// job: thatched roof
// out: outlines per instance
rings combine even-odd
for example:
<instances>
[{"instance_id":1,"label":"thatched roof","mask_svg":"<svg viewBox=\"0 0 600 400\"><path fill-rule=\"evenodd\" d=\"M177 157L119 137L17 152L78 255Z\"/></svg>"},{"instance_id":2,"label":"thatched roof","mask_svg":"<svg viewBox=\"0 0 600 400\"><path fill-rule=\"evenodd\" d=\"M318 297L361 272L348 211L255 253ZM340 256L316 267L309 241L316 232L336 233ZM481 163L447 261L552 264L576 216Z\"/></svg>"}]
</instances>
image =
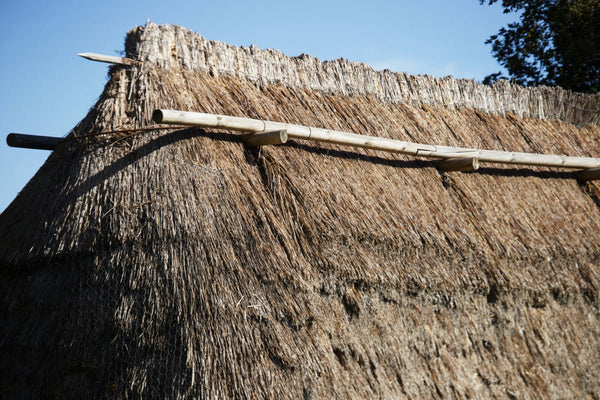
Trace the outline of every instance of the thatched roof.
<instances>
[{"instance_id":1,"label":"thatched roof","mask_svg":"<svg viewBox=\"0 0 600 400\"><path fill-rule=\"evenodd\" d=\"M287 399L467 397L514 398L600 398L600 241L600 185L576 182L571 173L538 168L488 167L473 173L439 173L431 162L402 156L301 141L257 149L244 147L239 134L214 130L172 128L96 135L92 133L151 126L152 110L166 108L253 117L427 143L508 150L595 156L600 155L599 98L550 88L528 89L501 82L489 88L471 81L373 71L369 66L338 60L323 63L309 56L289 58L276 51L234 47L207 40L182 28L150 24L130 31L126 41L127 56L140 61L132 66L115 66L97 104L31 180L0 218L0 397L283 398Z\"/></svg>"}]
</instances>

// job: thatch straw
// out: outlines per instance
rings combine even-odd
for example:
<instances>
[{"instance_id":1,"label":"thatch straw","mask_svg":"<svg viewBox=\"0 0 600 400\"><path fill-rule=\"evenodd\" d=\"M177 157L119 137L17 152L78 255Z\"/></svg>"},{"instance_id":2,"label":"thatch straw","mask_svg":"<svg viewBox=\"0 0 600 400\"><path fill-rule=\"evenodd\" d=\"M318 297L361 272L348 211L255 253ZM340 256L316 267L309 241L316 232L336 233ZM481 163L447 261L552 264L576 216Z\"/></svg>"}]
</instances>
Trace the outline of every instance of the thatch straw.
<instances>
[{"instance_id":1,"label":"thatch straw","mask_svg":"<svg viewBox=\"0 0 600 400\"><path fill-rule=\"evenodd\" d=\"M315 90L343 95L367 95L389 103L408 103L459 108L469 108L503 115L510 113L520 116L563 119L576 124L600 123L600 94L584 95L550 87L526 88L503 81L498 81L492 86L481 85L471 80L448 77L416 76L388 71L376 71L367 65L340 59L322 62L306 54L291 58L276 50L261 50L254 46L249 48L232 46L222 42L210 41L184 28L176 26L159 26L151 25L133 30L130 34L126 48L129 57L156 64L165 69L180 68L204 72L214 76L231 76L248 80L260 86L275 84L297 89Z\"/></svg>"},{"instance_id":2,"label":"thatch straw","mask_svg":"<svg viewBox=\"0 0 600 400\"><path fill-rule=\"evenodd\" d=\"M600 185L579 183L561 172L481 167L477 173L439 173L429 162L363 150L345 151L333 145L293 142L278 147L248 148L235 133L194 129L179 129L87 137L61 144L0 218L0 397L289 398L418 398L422 397L559 398L600 397L600 349L599 276ZM114 67L102 97L71 135L147 127L154 108L170 108L260 118L409 140L458 146L597 156L600 152L600 129L591 114L573 110L598 108L598 98L549 89L525 89L503 84L491 89L471 82L404 76L415 90L392 99L371 90L365 76L390 77L389 83L404 77L341 61L322 63L308 57L288 59L276 52L234 48L206 40L182 28L151 25L132 31L127 40L128 57L137 52L142 64ZM277 81L249 74L250 59L260 64L268 54L274 54L272 71L288 71ZM240 54L228 74L195 67L200 60L219 64L233 55ZM322 87L294 84L289 65L322 82ZM444 82L455 89L455 100L444 106L449 92L438 88ZM492 106L477 99L500 98L499 88L511 88Z\"/></svg>"}]
</instances>

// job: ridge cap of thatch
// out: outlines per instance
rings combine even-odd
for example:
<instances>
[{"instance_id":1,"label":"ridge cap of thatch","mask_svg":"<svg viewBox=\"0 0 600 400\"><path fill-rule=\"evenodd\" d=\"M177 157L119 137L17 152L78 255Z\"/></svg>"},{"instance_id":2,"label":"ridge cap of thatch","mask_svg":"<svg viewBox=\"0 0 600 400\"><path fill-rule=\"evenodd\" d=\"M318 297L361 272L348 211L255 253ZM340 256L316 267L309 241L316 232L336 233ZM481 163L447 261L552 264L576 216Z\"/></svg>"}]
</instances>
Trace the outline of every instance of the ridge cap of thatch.
<instances>
[{"instance_id":1,"label":"ridge cap of thatch","mask_svg":"<svg viewBox=\"0 0 600 400\"><path fill-rule=\"evenodd\" d=\"M230 76L251 81L258 86L276 84L299 89L314 90L346 96L367 95L387 103L408 103L450 108L467 108L499 115L514 114L520 117L531 117L543 119L558 119L579 125L600 125L600 93L591 95L573 92L557 87L525 87L506 81L499 81L490 86L479 83L473 80L449 76L438 78L428 75L411 75L405 72L379 71L364 63L350 61L343 58L321 61L315 57L304 53L294 57L287 56L279 50L261 49L254 45L240 47L208 39L186 28L175 25L158 25L149 21L146 25L135 28L129 32L126 41L126 52L128 57L155 64L164 69L178 69L199 70L215 76Z\"/></svg>"}]
</instances>

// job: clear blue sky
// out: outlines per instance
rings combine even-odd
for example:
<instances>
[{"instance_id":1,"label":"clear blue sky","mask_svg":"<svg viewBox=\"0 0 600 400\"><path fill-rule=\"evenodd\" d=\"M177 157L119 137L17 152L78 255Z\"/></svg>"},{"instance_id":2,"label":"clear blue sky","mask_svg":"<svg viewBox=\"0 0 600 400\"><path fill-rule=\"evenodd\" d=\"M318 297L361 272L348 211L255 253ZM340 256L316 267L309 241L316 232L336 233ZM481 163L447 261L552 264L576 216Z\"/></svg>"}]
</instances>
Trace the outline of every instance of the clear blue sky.
<instances>
[{"instance_id":1,"label":"clear blue sky","mask_svg":"<svg viewBox=\"0 0 600 400\"><path fill-rule=\"evenodd\" d=\"M5 209L50 154L45 151L8 148L5 137L10 132L63 136L82 119L101 93L107 78L107 64L89 62L76 56L77 52L92 52L115 55L123 49L123 41L127 31L149 19L154 22L182 25L208 38L246 46L253 44L261 48L275 48L290 56L308 53L322 60L343 57L352 61L366 62L376 68L439 76L449 75L480 80L489 73L500 70L484 41L502 26L517 17L503 14L501 8L480 5L478 0L352 1L178 1L114 1L82 1L4 0L1 8L0 21L0 211Z\"/></svg>"}]
</instances>

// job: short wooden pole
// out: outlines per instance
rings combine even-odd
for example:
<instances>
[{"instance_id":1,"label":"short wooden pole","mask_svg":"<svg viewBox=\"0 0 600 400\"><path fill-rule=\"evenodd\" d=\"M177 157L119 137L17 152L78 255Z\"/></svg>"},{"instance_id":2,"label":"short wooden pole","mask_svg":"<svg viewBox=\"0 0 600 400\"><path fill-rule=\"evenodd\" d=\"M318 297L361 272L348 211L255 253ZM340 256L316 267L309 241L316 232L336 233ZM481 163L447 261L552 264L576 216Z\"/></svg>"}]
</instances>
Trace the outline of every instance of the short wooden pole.
<instances>
[{"instance_id":1,"label":"short wooden pole","mask_svg":"<svg viewBox=\"0 0 600 400\"><path fill-rule=\"evenodd\" d=\"M479 162L477 158L473 157L474 158L453 158L437 161L435 163L436 167L440 170L448 172L453 171L459 171L463 172L472 171L476 171L479 167Z\"/></svg>"},{"instance_id":2,"label":"short wooden pole","mask_svg":"<svg viewBox=\"0 0 600 400\"><path fill-rule=\"evenodd\" d=\"M272 131L256 133L251 134L243 136L244 143L248 146L255 146L270 145L283 144L287 142L288 136L286 130L278 130L276 131Z\"/></svg>"},{"instance_id":3,"label":"short wooden pole","mask_svg":"<svg viewBox=\"0 0 600 400\"><path fill-rule=\"evenodd\" d=\"M55 147L64 140L64 138L58 137L43 136L23 134L13 133L8 134L6 139L8 146L12 147L32 149L49 150L54 150Z\"/></svg>"},{"instance_id":4,"label":"short wooden pole","mask_svg":"<svg viewBox=\"0 0 600 400\"><path fill-rule=\"evenodd\" d=\"M582 182L595 180L599 180L600 178L600 168L597 168L593 169L588 169L576 172L575 174L577 179Z\"/></svg>"}]
</instances>

